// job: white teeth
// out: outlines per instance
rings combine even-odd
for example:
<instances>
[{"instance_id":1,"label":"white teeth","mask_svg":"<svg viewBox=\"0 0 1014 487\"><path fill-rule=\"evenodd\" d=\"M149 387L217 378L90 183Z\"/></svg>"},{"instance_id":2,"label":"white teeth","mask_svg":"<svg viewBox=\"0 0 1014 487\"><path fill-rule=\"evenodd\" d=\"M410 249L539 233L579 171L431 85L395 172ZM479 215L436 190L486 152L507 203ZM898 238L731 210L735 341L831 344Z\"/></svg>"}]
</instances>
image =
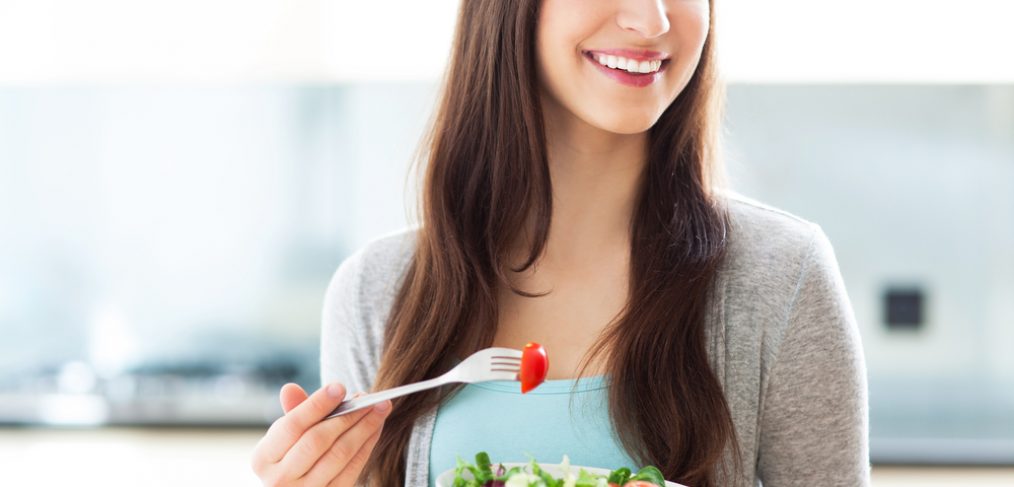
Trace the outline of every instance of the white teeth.
<instances>
[{"instance_id":1,"label":"white teeth","mask_svg":"<svg viewBox=\"0 0 1014 487\"><path fill-rule=\"evenodd\" d=\"M658 71L662 63L662 60L644 61L638 61L618 56L608 55L594 54L593 57L599 63L610 68L624 70L633 73L649 73Z\"/></svg>"}]
</instances>

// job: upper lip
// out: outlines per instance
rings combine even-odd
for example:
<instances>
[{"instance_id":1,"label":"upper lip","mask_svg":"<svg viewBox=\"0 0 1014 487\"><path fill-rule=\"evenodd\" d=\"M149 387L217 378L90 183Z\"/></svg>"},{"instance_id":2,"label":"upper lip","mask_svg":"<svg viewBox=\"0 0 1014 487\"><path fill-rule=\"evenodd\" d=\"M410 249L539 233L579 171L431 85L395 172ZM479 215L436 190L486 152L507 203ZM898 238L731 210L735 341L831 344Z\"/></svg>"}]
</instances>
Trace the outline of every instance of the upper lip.
<instances>
[{"instance_id":1,"label":"upper lip","mask_svg":"<svg viewBox=\"0 0 1014 487\"><path fill-rule=\"evenodd\" d=\"M613 48L608 49L591 49L583 51L587 53L621 56L625 58L641 61L649 61L664 60L670 57L669 53L651 50L641 49Z\"/></svg>"}]
</instances>

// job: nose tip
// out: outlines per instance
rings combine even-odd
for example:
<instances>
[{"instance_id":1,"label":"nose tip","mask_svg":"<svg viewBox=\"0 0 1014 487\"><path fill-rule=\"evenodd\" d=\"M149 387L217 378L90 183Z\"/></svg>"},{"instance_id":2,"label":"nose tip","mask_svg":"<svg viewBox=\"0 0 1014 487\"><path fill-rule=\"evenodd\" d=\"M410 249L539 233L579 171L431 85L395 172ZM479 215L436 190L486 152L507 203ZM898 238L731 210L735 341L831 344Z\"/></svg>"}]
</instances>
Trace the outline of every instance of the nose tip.
<instances>
[{"instance_id":1,"label":"nose tip","mask_svg":"<svg viewBox=\"0 0 1014 487\"><path fill-rule=\"evenodd\" d=\"M658 37L669 31L670 24L663 0L651 0L647 2L632 2L637 5L631 5L617 13L617 24L625 30L632 30L649 39Z\"/></svg>"}]
</instances>

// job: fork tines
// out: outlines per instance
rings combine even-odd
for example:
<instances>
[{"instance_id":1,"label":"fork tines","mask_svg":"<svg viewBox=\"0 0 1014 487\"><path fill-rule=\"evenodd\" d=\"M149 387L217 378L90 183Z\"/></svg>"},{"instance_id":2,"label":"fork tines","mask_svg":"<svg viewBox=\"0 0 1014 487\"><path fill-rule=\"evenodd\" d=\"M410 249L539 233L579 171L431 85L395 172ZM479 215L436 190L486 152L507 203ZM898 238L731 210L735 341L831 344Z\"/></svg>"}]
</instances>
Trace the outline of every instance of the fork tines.
<instances>
[{"instance_id":1,"label":"fork tines","mask_svg":"<svg viewBox=\"0 0 1014 487\"><path fill-rule=\"evenodd\" d=\"M521 359L516 357L502 356L493 356L491 364L494 368L491 370L495 371L514 372L519 371ZM496 368L497 366L507 367L509 368Z\"/></svg>"}]
</instances>

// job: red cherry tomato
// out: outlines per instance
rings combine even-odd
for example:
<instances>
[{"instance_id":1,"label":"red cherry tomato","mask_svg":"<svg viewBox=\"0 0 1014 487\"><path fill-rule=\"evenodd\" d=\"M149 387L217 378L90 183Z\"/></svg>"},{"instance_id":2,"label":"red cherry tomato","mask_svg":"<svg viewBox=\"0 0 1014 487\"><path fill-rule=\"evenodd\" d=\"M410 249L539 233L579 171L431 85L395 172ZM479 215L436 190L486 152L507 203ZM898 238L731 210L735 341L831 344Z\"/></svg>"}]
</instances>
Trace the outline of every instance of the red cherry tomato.
<instances>
[{"instance_id":1,"label":"red cherry tomato","mask_svg":"<svg viewBox=\"0 0 1014 487\"><path fill-rule=\"evenodd\" d=\"M658 487L654 483L646 481L640 480L632 480L634 481L629 481L622 486L624 487Z\"/></svg>"},{"instance_id":2,"label":"red cherry tomato","mask_svg":"<svg viewBox=\"0 0 1014 487\"><path fill-rule=\"evenodd\" d=\"M530 342L525 345L522 354L521 366L518 378L521 382L521 392L525 393L535 388L545 380L548 370L549 363L547 354L544 348L537 343Z\"/></svg>"}]
</instances>

